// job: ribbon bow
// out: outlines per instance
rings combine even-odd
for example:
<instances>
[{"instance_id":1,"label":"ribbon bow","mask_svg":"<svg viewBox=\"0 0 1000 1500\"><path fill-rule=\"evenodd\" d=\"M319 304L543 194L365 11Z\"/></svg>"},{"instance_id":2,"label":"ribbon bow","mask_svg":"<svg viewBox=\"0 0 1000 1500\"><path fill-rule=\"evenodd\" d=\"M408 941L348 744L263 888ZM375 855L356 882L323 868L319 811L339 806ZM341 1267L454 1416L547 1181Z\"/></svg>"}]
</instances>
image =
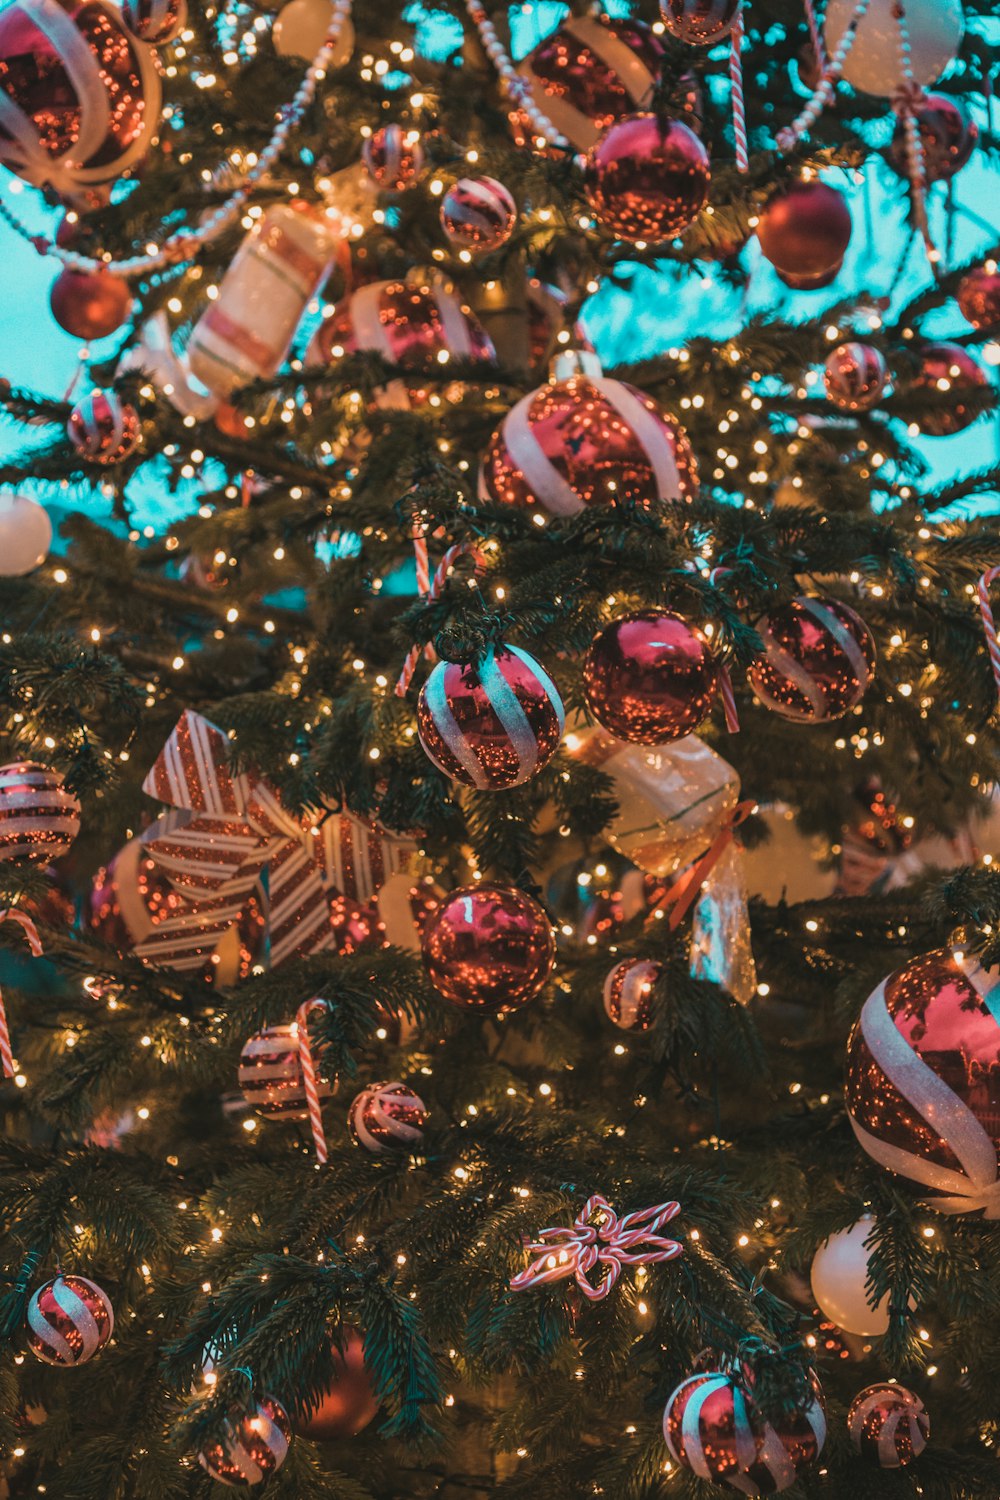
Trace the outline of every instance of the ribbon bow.
<instances>
[{"instance_id":1,"label":"ribbon bow","mask_svg":"<svg viewBox=\"0 0 1000 1500\"><path fill-rule=\"evenodd\" d=\"M672 907L668 923L670 930L676 930L696 899L709 875L735 836L735 831L758 806L752 799L739 802L725 817L712 844L705 853L678 878L651 910L647 922L652 921L656 913Z\"/></svg>"},{"instance_id":2,"label":"ribbon bow","mask_svg":"<svg viewBox=\"0 0 1000 1500\"><path fill-rule=\"evenodd\" d=\"M0 912L0 923L10 920L15 922L22 928L32 956L36 958L42 956L42 944L35 924L25 913L13 908ZM5 1006L0 992L0 1067L5 1078L15 1078L15 1071Z\"/></svg>"},{"instance_id":3,"label":"ribbon bow","mask_svg":"<svg viewBox=\"0 0 1000 1500\"><path fill-rule=\"evenodd\" d=\"M235 775L229 770L227 736L202 716L186 710L143 783L143 790L172 806L141 838L148 852L172 886L175 898L170 911L135 947L138 957L181 970L198 970L242 912L266 865L271 964L276 966L290 958L310 956L334 946L328 899L331 890L366 905L391 875L407 867L416 843L346 811L300 818L286 811L273 787L255 771Z\"/></svg>"},{"instance_id":4,"label":"ribbon bow","mask_svg":"<svg viewBox=\"0 0 1000 1500\"><path fill-rule=\"evenodd\" d=\"M592 1302L606 1297L620 1277L623 1266L668 1261L680 1255L683 1248L680 1243L660 1236L656 1232L680 1212L680 1204L674 1201L619 1217L602 1195L595 1194L588 1201L570 1228L558 1227L540 1230L535 1241L525 1244L526 1251L537 1258L529 1267L512 1278L509 1288L516 1292L573 1276L583 1294ZM588 1275L598 1264L602 1268L600 1280L594 1285Z\"/></svg>"}]
</instances>

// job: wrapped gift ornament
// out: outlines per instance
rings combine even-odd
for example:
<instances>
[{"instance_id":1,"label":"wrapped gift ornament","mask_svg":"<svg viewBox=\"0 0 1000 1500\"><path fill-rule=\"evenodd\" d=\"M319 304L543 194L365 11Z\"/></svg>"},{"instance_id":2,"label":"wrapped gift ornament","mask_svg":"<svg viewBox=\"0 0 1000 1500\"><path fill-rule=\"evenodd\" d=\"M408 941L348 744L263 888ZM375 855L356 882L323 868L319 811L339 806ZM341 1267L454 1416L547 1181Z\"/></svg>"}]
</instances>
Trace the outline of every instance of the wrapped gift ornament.
<instances>
[{"instance_id":1,"label":"wrapped gift ornament","mask_svg":"<svg viewBox=\"0 0 1000 1500\"><path fill-rule=\"evenodd\" d=\"M740 1004L748 1004L756 992L757 976L752 948L746 885L741 846L730 841L705 878L693 913L690 972L692 977L712 982L724 989Z\"/></svg>"},{"instance_id":2,"label":"wrapped gift ornament","mask_svg":"<svg viewBox=\"0 0 1000 1500\"><path fill-rule=\"evenodd\" d=\"M518 64L518 72L529 88L533 101L578 151L590 149L603 130L645 104L654 90L664 48L649 26L638 20L601 15L569 17Z\"/></svg>"}]
</instances>

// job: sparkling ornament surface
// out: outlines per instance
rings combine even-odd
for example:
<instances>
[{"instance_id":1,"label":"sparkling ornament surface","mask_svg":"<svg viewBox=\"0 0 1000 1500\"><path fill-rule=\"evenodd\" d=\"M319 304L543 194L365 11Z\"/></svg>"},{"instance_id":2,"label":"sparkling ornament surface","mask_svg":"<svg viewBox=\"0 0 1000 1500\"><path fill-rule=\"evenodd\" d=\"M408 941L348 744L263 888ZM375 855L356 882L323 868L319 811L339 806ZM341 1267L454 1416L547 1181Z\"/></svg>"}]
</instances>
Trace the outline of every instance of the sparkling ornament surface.
<instances>
[{"instance_id":1,"label":"sparkling ornament surface","mask_svg":"<svg viewBox=\"0 0 1000 1500\"><path fill-rule=\"evenodd\" d=\"M480 789L502 790L525 782L538 772L557 752L566 718L558 691L542 667L526 652L514 647L489 648L477 664L438 662L420 693L417 706L418 737L427 756L449 777Z\"/></svg>"},{"instance_id":2,"label":"sparkling ornament surface","mask_svg":"<svg viewBox=\"0 0 1000 1500\"><path fill-rule=\"evenodd\" d=\"M848 1115L861 1145L879 1164L916 1184L934 1207L943 1212L982 1212L989 1218L1000 1217L997 1151L1000 1146L1000 1027L989 999L999 977L970 959L959 962L951 952L937 951L916 958L882 982L867 1000L848 1042L846 1089Z\"/></svg>"},{"instance_id":3,"label":"sparkling ornament surface","mask_svg":"<svg viewBox=\"0 0 1000 1500\"><path fill-rule=\"evenodd\" d=\"M866 411L877 405L884 392L887 376L886 362L878 349L860 342L850 342L838 346L830 354L825 362L824 381L827 397L839 409L849 411Z\"/></svg>"},{"instance_id":4,"label":"sparkling ornament surface","mask_svg":"<svg viewBox=\"0 0 1000 1500\"><path fill-rule=\"evenodd\" d=\"M291 0L280 11L274 23L272 34L275 51L281 56L311 62L323 44L328 32L333 12L332 0ZM337 44L328 66L332 71L344 67L350 59L355 46L355 31L350 17L342 21Z\"/></svg>"},{"instance_id":5,"label":"sparkling ornament surface","mask_svg":"<svg viewBox=\"0 0 1000 1500\"><path fill-rule=\"evenodd\" d=\"M446 237L455 246L477 252L483 252L496 249L510 238L517 221L516 204L508 189L495 178L484 176L476 178L461 178L446 191L441 204L440 221Z\"/></svg>"},{"instance_id":6,"label":"sparkling ornament surface","mask_svg":"<svg viewBox=\"0 0 1000 1500\"><path fill-rule=\"evenodd\" d=\"M729 34L733 23L741 8L742 0L660 0L660 9L663 22L667 30L680 41L696 45L712 45L726 38Z\"/></svg>"},{"instance_id":7,"label":"sparkling ornament surface","mask_svg":"<svg viewBox=\"0 0 1000 1500\"><path fill-rule=\"evenodd\" d=\"M126 280L103 272L78 272L64 267L53 283L50 293L50 307L55 321L66 332L82 340L89 342L109 336L127 321L131 308L131 297Z\"/></svg>"},{"instance_id":8,"label":"sparkling ornament surface","mask_svg":"<svg viewBox=\"0 0 1000 1500\"><path fill-rule=\"evenodd\" d=\"M756 231L762 253L789 283L807 289L824 285L823 278L834 279L851 239L852 225L851 214L845 197L839 190L818 180L796 182L774 193L761 211Z\"/></svg>"},{"instance_id":9,"label":"sparkling ornament surface","mask_svg":"<svg viewBox=\"0 0 1000 1500\"><path fill-rule=\"evenodd\" d=\"M915 1393L900 1385L886 1382L869 1386L855 1397L848 1411L847 1426L853 1446L863 1457L883 1468L892 1469L906 1466L926 1448L930 1430L930 1421L923 1403Z\"/></svg>"},{"instance_id":10,"label":"sparkling ornament surface","mask_svg":"<svg viewBox=\"0 0 1000 1500\"><path fill-rule=\"evenodd\" d=\"M599 223L621 240L659 242L677 235L695 221L707 201L710 182L709 156L703 144L685 123L643 113L614 124L590 150L583 169L584 193Z\"/></svg>"},{"instance_id":11,"label":"sparkling ornament surface","mask_svg":"<svg viewBox=\"0 0 1000 1500\"><path fill-rule=\"evenodd\" d=\"M70 441L80 456L88 461L102 465L120 462L135 450L139 442L141 432L139 416L134 407L122 401L114 391L94 391L75 405L67 422L67 430Z\"/></svg>"},{"instance_id":12,"label":"sparkling ornament surface","mask_svg":"<svg viewBox=\"0 0 1000 1500\"><path fill-rule=\"evenodd\" d=\"M949 179L967 164L978 141L979 128L948 95L928 94L917 105L914 112L922 144L926 179L931 183ZM885 159L900 177L909 177L909 163L905 122L901 119L897 124Z\"/></svg>"},{"instance_id":13,"label":"sparkling ornament surface","mask_svg":"<svg viewBox=\"0 0 1000 1500\"><path fill-rule=\"evenodd\" d=\"M370 349L405 369L419 369L439 363L441 355L480 362L495 362L495 347L477 318L445 281L413 285L403 281L371 282L338 304L333 317L322 321L310 344L307 357L310 363L334 364L338 350L348 354ZM417 392L417 399L426 399L427 392Z\"/></svg>"},{"instance_id":14,"label":"sparkling ornament surface","mask_svg":"<svg viewBox=\"0 0 1000 1500\"><path fill-rule=\"evenodd\" d=\"M52 526L47 511L31 497L19 495L0 495L0 577L22 576L45 562L52 539Z\"/></svg>"},{"instance_id":15,"label":"sparkling ornament surface","mask_svg":"<svg viewBox=\"0 0 1000 1500\"><path fill-rule=\"evenodd\" d=\"M874 640L863 619L847 606L836 600L801 597L779 607L755 625L766 647L763 656L754 660L747 678L763 705L784 717L806 722L818 722L840 717L860 702L872 679L876 657Z\"/></svg>"},{"instance_id":16,"label":"sparkling ornament surface","mask_svg":"<svg viewBox=\"0 0 1000 1500\"><path fill-rule=\"evenodd\" d=\"M110 1301L102 1289L93 1282L80 1275L59 1275L36 1290L29 1303L27 1314L28 1346L37 1359L47 1364L68 1367L84 1364L95 1356L108 1342L114 1332L114 1315Z\"/></svg>"},{"instance_id":17,"label":"sparkling ornament surface","mask_svg":"<svg viewBox=\"0 0 1000 1500\"><path fill-rule=\"evenodd\" d=\"M730 1487L748 1495L769 1495L783 1492L796 1483L804 1469L817 1460L825 1444L827 1429L823 1392L815 1372L809 1372L811 1398L803 1409L784 1413L769 1423L758 1417L760 1440L759 1454L743 1474L730 1476L727 1481ZM752 1400L753 1384L748 1377L745 1384Z\"/></svg>"},{"instance_id":18,"label":"sparkling ornament surface","mask_svg":"<svg viewBox=\"0 0 1000 1500\"><path fill-rule=\"evenodd\" d=\"M233 1412L227 1420L222 1438L210 1443L198 1453L199 1462L216 1481L232 1487L246 1487L259 1484L270 1477L285 1462L292 1433L288 1416L281 1404L272 1396L265 1396L255 1402L252 1412Z\"/></svg>"},{"instance_id":19,"label":"sparkling ornament surface","mask_svg":"<svg viewBox=\"0 0 1000 1500\"><path fill-rule=\"evenodd\" d=\"M297 1022L267 1027L251 1036L242 1049L238 1070L238 1081L242 1094L255 1113L263 1117L302 1120L309 1118L299 1052ZM331 1098L336 1089L317 1072L318 1093L321 1100Z\"/></svg>"},{"instance_id":20,"label":"sparkling ornament surface","mask_svg":"<svg viewBox=\"0 0 1000 1500\"><path fill-rule=\"evenodd\" d=\"M664 48L648 26L637 20L602 15L568 18L518 65L518 73L529 84L534 101L578 151L587 151L605 129L646 104L658 77Z\"/></svg>"},{"instance_id":21,"label":"sparkling ornament surface","mask_svg":"<svg viewBox=\"0 0 1000 1500\"><path fill-rule=\"evenodd\" d=\"M629 615L609 625L595 637L585 659L583 681L587 704L600 724L619 739L638 744L662 744L691 733L704 721L712 706L717 688L717 669L702 631L673 612L649 610Z\"/></svg>"},{"instance_id":22,"label":"sparkling ornament surface","mask_svg":"<svg viewBox=\"0 0 1000 1500\"><path fill-rule=\"evenodd\" d=\"M362 145L362 161L368 175L377 186L388 191L401 191L412 185L418 178L424 166L424 153L418 132L394 123L377 129Z\"/></svg>"},{"instance_id":23,"label":"sparkling ornament surface","mask_svg":"<svg viewBox=\"0 0 1000 1500\"><path fill-rule=\"evenodd\" d=\"M964 277L957 290L957 302L964 318L979 330L985 330L1000 322L1000 274L995 267L991 270L985 266L973 270Z\"/></svg>"},{"instance_id":24,"label":"sparkling ornament surface","mask_svg":"<svg viewBox=\"0 0 1000 1500\"><path fill-rule=\"evenodd\" d=\"M951 436L972 424L979 414L962 399L963 393L975 392L988 386L988 376L963 346L943 342L924 344L919 352L920 367L914 382L915 387L949 394L947 404L924 412L914 420L923 436Z\"/></svg>"},{"instance_id":25,"label":"sparkling ornament surface","mask_svg":"<svg viewBox=\"0 0 1000 1500\"><path fill-rule=\"evenodd\" d=\"M868 1301L866 1289L870 1251L865 1244L876 1224L872 1216L863 1216L856 1224L831 1236L818 1247L811 1266L810 1277L814 1297L821 1311L835 1324L849 1333L871 1337L883 1335L889 1326L889 1300L887 1295L873 1308Z\"/></svg>"},{"instance_id":26,"label":"sparkling ornament surface","mask_svg":"<svg viewBox=\"0 0 1000 1500\"><path fill-rule=\"evenodd\" d=\"M744 1474L758 1456L761 1440L752 1420L751 1406L742 1387L726 1373L706 1372L691 1376L677 1387L667 1402L663 1418L663 1432L667 1447L676 1462L705 1480L725 1482Z\"/></svg>"},{"instance_id":27,"label":"sparkling ornament surface","mask_svg":"<svg viewBox=\"0 0 1000 1500\"><path fill-rule=\"evenodd\" d=\"M423 933L422 951L424 966L432 983L448 1000L464 1009L489 1011L518 1009L536 996L547 982L554 959L554 935L541 905L521 891L496 884L484 883L454 890L429 921Z\"/></svg>"},{"instance_id":28,"label":"sparkling ornament surface","mask_svg":"<svg viewBox=\"0 0 1000 1500\"><path fill-rule=\"evenodd\" d=\"M361 1091L353 1101L348 1114L348 1124L354 1139L367 1150L375 1154L398 1150L411 1152L419 1149L423 1138L423 1128L429 1117L429 1111L419 1096L406 1083L390 1081L377 1083Z\"/></svg>"},{"instance_id":29,"label":"sparkling ornament surface","mask_svg":"<svg viewBox=\"0 0 1000 1500\"><path fill-rule=\"evenodd\" d=\"M21 859L44 864L62 856L68 851L80 828L80 805L76 797L64 787L61 774L36 762L20 761L0 766L0 859Z\"/></svg>"},{"instance_id":30,"label":"sparkling ornament surface","mask_svg":"<svg viewBox=\"0 0 1000 1500\"><path fill-rule=\"evenodd\" d=\"M906 82L900 54L900 33L896 0L871 0L856 29L855 37L844 63L842 77L854 88L878 96L889 97ZM926 86L937 80L957 54L964 28L961 0L906 0L905 15L912 73L915 83ZM856 0L830 0L825 13L824 32L828 56L833 56L856 9Z\"/></svg>"},{"instance_id":31,"label":"sparkling ornament surface","mask_svg":"<svg viewBox=\"0 0 1000 1500\"><path fill-rule=\"evenodd\" d=\"M345 1330L342 1351L335 1343L332 1350L335 1372L331 1384L305 1416L293 1419L292 1426L297 1435L317 1441L336 1441L353 1437L370 1424L377 1414L379 1405L365 1362L364 1340L356 1330Z\"/></svg>"},{"instance_id":32,"label":"sparkling ornament surface","mask_svg":"<svg viewBox=\"0 0 1000 1500\"><path fill-rule=\"evenodd\" d=\"M653 1018L653 989L663 970L662 965L654 961L640 958L628 958L616 965L606 977L603 992L604 1009L610 1020L619 1028L628 1031L641 1032L650 1028Z\"/></svg>"},{"instance_id":33,"label":"sparkling ornament surface","mask_svg":"<svg viewBox=\"0 0 1000 1500\"><path fill-rule=\"evenodd\" d=\"M550 383L521 399L494 434L483 459L479 485L481 497L495 503L537 506L556 516L572 515L591 505L636 505L648 510L659 504L690 499L697 486L697 469L685 430L638 389L604 377L578 375Z\"/></svg>"},{"instance_id":34,"label":"sparkling ornament surface","mask_svg":"<svg viewBox=\"0 0 1000 1500\"><path fill-rule=\"evenodd\" d=\"M151 45L162 45L176 38L184 28L188 19L187 0L122 0L122 18L129 30L143 41Z\"/></svg>"}]
</instances>

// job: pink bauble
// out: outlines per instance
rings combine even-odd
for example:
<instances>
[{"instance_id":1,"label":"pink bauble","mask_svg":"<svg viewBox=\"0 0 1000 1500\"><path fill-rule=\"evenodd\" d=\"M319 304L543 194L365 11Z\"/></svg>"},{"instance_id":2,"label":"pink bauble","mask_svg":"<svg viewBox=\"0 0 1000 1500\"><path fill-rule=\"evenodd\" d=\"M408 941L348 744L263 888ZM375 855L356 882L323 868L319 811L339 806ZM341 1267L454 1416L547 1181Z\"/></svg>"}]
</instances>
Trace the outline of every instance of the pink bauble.
<instances>
[{"instance_id":1,"label":"pink bauble","mask_svg":"<svg viewBox=\"0 0 1000 1500\"><path fill-rule=\"evenodd\" d=\"M368 175L377 186L387 191L399 192L413 185L424 167L424 153L418 132L398 124L390 124L377 130L365 140L362 149L362 161Z\"/></svg>"},{"instance_id":2,"label":"pink bauble","mask_svg":"<svg viewBox=\"0 0 1000 1500\"><path fill-rule=\"evenodd\" d=\"M343 1336L343 1349L333 1344L334 1378L305 1416L292 1421L295 1434L317 1441L338 1441L353 1437L369 1425L377 1414L379 1404L366 1363L364 1339L356 1329L347 1329Z\"/></svg>"},{"instance_id":3,"label":"pink bauble","mask_svg":"<svg viewBox=\"0 0 1000 1500\"><path fill-rule=\"evenodd\" d=\"M703 633L679 615L667 611L649 610L631 614L610 624L595 637L585 658L583 680L586 703L600 724L612 734L633 744L662 744L694 732L709 714L717 689L717 667Z\"/></svg>"},{"instance_id":4,"label":"pink bauble","mask_svg":"<svg viewBox=\"0 0 1000 1500\"><path fill-rule=\"evenodd\" d=\"M76 797L64 787L61 773L34 762L18 761L0 767L0 860L21 859L44 865L66 853L80 830L80 804Z\"/></svg>"},{"instance_id":5,"label":"pink bauble","mask_svg":"<svg viewBox=\"0 0 1000 1500\"><path fill-rule=\"evenodd\" d=\"M763 255L791 285L793 277L800 290L825 285L823 277L834 278L850 242L852 227L850 210L843 194L837 189L817 180L796 182L775 192L762 209L757 227L757 236Z\"/></svg>"},{"instance_id":6,"label":"pink bauble","mask_svg":"<svg viewBox=\"0 0 1000 1500\"><path fill-rule=\"evenodd\" d=\"M570 16L518 65L518 72L529 86L533 100L577 151L587 151L605 129L648 103L659 74L664 49L649 27L641 21L603 16ZM531 126L520 117L517 122L524 134L531 134Z\"/></svg>"},{"instance_id":7,"label":"pink bauble","mask_svg":"<svg viewBox=\"0 0 1000 1500\"><path fill-rule=\"evenodd\" d=\"M930 1430L930 1421L923 1403L916 1394L895 1383L883 1382L867 1387L856 1396L848 1411L847 1425L852 1444L862 1456L882 1468L892 1469L906 1466L926 1447Z\"/></svg>"},{"instance_id":8,"label":"pink bauble","mask_svg":"<svg viewBox=\"0 0 1000 1500\"><path fill-rule=\"evenodd\" d=\"M353 1101L348 1114L349 1129L357 1143L375 1155L391 1151L416 1151L422 1142L424 1126L430 1114L421 1099L408 1085L401 1082L379 1082L361 1091Z\"/></svg>"},{"instance_id":9,"label":"pink bauble","mask_svg":"<svg viewBox=\"0 0 1000 1500\"><path fill-rule=\"evenodd\" d=\"M287 1456L292 1430L287 1414L275 1397L265 1396L254 1401L251 1411L236 1411L226 1419L222 1436L208 1443L198 1453L199 1462L215 1480L229 1486L242 1488L262 1483L281 1467Z\"/></svg>"},{"instance_id":10,"label":"pink bauble","mask_svg":"<svg viewBox=\"0 0 1000 1500\"><path fill-rule=\"evenodd\" d=\"M67 1368L83 1364L92 1359L107 1344L114 1330L114 1315L109 1299L100 1287L82 1276L61 1274L36 1290L29 1303L27 1314L29 1349L43 1363Z\"/></svg>"},{"instance_id":11,"label":"pink bauble","mask_svg":"<svg viewBox=\"0 0 1000 1500\"><path fill-rule=\"evenodd\" d=\"M790 1411L768 1422L755 1413L760 1445L757 1456L743 1473L727 1476L726 1484L744 1495L759 1496L782 1493L796 1483L805 1469L817 1459L825 1443L827 1430L823 1392L815 1372L810 1372L811 1397L803 1409ZM748 1396L752 1402L753 1382L746 1371L742 1380Z\"/></svg>"},{"instance_id":12,"label":"pink bauble","mask_svg":"<svg viewBox=\"0 0 1000 1500\"><path fill-rule=\"evenodd\" d=\"M322 321L310 344L307 356L310 363L331 364L340 355L369 350L404 369L426 368L439 363L442 355L458 360L494 363L496 356L492 342L471 310L445 281L414 284L397 280L374 282L362 286L338 304L333 316Z\"/></svg>"},{"instance_id":13,"label":"pink bauble","mask_svg":"<svg viewBox=\"0 0 1000 1500\"><path fill-rule=\"evenodd\" d=\"M734 21L740 12L742 0L660 0L660 11L666 29L679 40L693 45L714 45L728 36Z\"/></svg>"},{"instance_id":14,"label":"pink bauble","mask_svg":"<svg viewBox=\"0 0 1000 1500\"><path fill-rule=\"evenodd\" d=\"M819 722L840 717L860 702L872 679L876 657L875 645L868 627L858 614L839 601L801 596L770 612L756 627L764 642L764 653L752 664L747 677L762 704L783 717L806 722Z\"/></svg>"},{"instance_id":15,"label":"pink bauble","mask_svg":"<svg viewBox=\"0 0 1000 1500\"><path fill-rule=\"evenodd\" d=\"M504 185L492 177L461 178L448 189L443 198L440 213L441 228L453 246L475 252L484 252L498 248L510 238L517 221L517 209L513 197Z\"/></svg>"},{"instance_id":16,"label":"pink bauble","mask_svg":"<svg viewBox=\"0 0 1000 1500\"><path fill-rule=\"evenodd\" d=\"M941 393L941 403L914 418L919 431L925 436L951 436L970 426L981 413L962 399L964 394L977 392L988 386L988 376L963 346L946 342L925 344L919 351L920 367L914 382L914 389Z\"/></svg>"},{"instance_id":17,"label":"pink bauble","mask_svg":"<svg viewBox=\"0 0 1000 1500\"><path fill-rule=\"evenodd\" d=\"M675 1461L701 1478L719 1483L729 1481L743 1474L758 1457L761 1437L755 1427L751 1405L743 1387L731 1375L718 1372L706 1372L691 1376L680 1384L668 1399L663 1418L663 1432L667 1447Z\"/></svg>"},{"instance_id":18,"label":"pink bauble","mask_svg":"<svg viewBox=\"0 0 1000 1500\"><path fill-rule=\"evenodd\" d=\"M67 423L67 431L72 446L85 461L102 465L108 465L120 462L131 454L139 444L141 433L139 417L134 407L122 401L115 391L92 391L74 406Z\"/></svg>"},{"instance_id":19,"label":"pink bauble","mask_svg":"<svg viewBox=\"0 0 1000 1500\"><path fill-rule=\"evenodd\" d=\"M914 111L923 150L924 172L929 183L950 179L968 162L980 136L978 124L966 116L956 102L947 95L933 93L925 95ZM905 120L899 119L885 158L898 176L909 177L910 171Z\"/></svg>"},{"instance_id":20,"label":"pink bauble","mask_svg":"<svg viewBox=\"0 0 1000 1500\"><path fill-rule=\"evenodd\" d=\"M539 993L550 975L554 958L554 936L546 914L535 899L514 888L484 882L453 891L429 920L422 935L423 962L431 982L448 1000L464 1009L490 1011L519 1009Z\"/></svg>"},{"instance_id":21,"label":"pink bauble","mask_svg":"<svg viewBox=\"0 0 1000 1500\"><path fill-rule=\"evenodd\" d=\"M632 116L610 127L589 152L583 170L584 193L598 222L622 241L657 243L678 235L696 220L707 200L710 182L710 161L704 145L687 125L649 113Z\"/></svg>"},{"instance_id":22,"label":"pink bauble","mask_svg":"<svg viewBox=\"0 0 1000 1500\"><path fill-rule=\"evenodd\" d=\"M991 271L987 266L974 269L965 276L960 284L956 295L961 314L976 328L983 331L1000 323L1000 274L995 265Z\"/></svg>"},{"instance_id":23,"label":"pink bauble","mask_svg":"<svg viewBox=\"0 0 1000 1500\"><path fill-rule=\"evenodd\" d=\"M860 342L854 341L837 346L825 361L824 380L827 397L839 409L855 412L869 410L877 404L884 392L887 375L886 362L878 349Z\"/></svg>"},{"instance_id":24,"label":"pink bauble","mask_svg":"<svg viewBox=\"0 0 1000 1500\"><path fill-rule=\"evenodd\" d=\"M651 1026L653 1018L652 990L663 970L661 964L651 960L639 958L629 958L618 963L606 976L603 991L604 1009L610 1020L621 1029L629 1031L645 1031Z\"/></svg>"}]
</instances>

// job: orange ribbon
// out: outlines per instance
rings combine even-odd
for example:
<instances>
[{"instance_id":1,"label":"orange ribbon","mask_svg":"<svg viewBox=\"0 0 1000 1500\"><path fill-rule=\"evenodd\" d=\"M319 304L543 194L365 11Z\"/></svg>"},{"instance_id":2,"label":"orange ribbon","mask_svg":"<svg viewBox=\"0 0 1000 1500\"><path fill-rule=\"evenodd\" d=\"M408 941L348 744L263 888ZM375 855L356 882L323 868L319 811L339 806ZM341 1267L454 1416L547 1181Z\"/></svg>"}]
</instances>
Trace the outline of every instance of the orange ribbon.
<instances>
[{"instance_id":1,"label":"orange ribbon","mask_svg":"<svg viewBox=\"0 0 1000 1500\"><path fill-rule=\"evenodd\" d=\"M754 800L746 800L737 804L726 817L710 847L670 888L652 909L646 922L655 919L656 913L672 907L669 919L669 930L675 930L686 916L715 865L734 838L736 830L758 806Z\"/></svg>"}]
</instances>

